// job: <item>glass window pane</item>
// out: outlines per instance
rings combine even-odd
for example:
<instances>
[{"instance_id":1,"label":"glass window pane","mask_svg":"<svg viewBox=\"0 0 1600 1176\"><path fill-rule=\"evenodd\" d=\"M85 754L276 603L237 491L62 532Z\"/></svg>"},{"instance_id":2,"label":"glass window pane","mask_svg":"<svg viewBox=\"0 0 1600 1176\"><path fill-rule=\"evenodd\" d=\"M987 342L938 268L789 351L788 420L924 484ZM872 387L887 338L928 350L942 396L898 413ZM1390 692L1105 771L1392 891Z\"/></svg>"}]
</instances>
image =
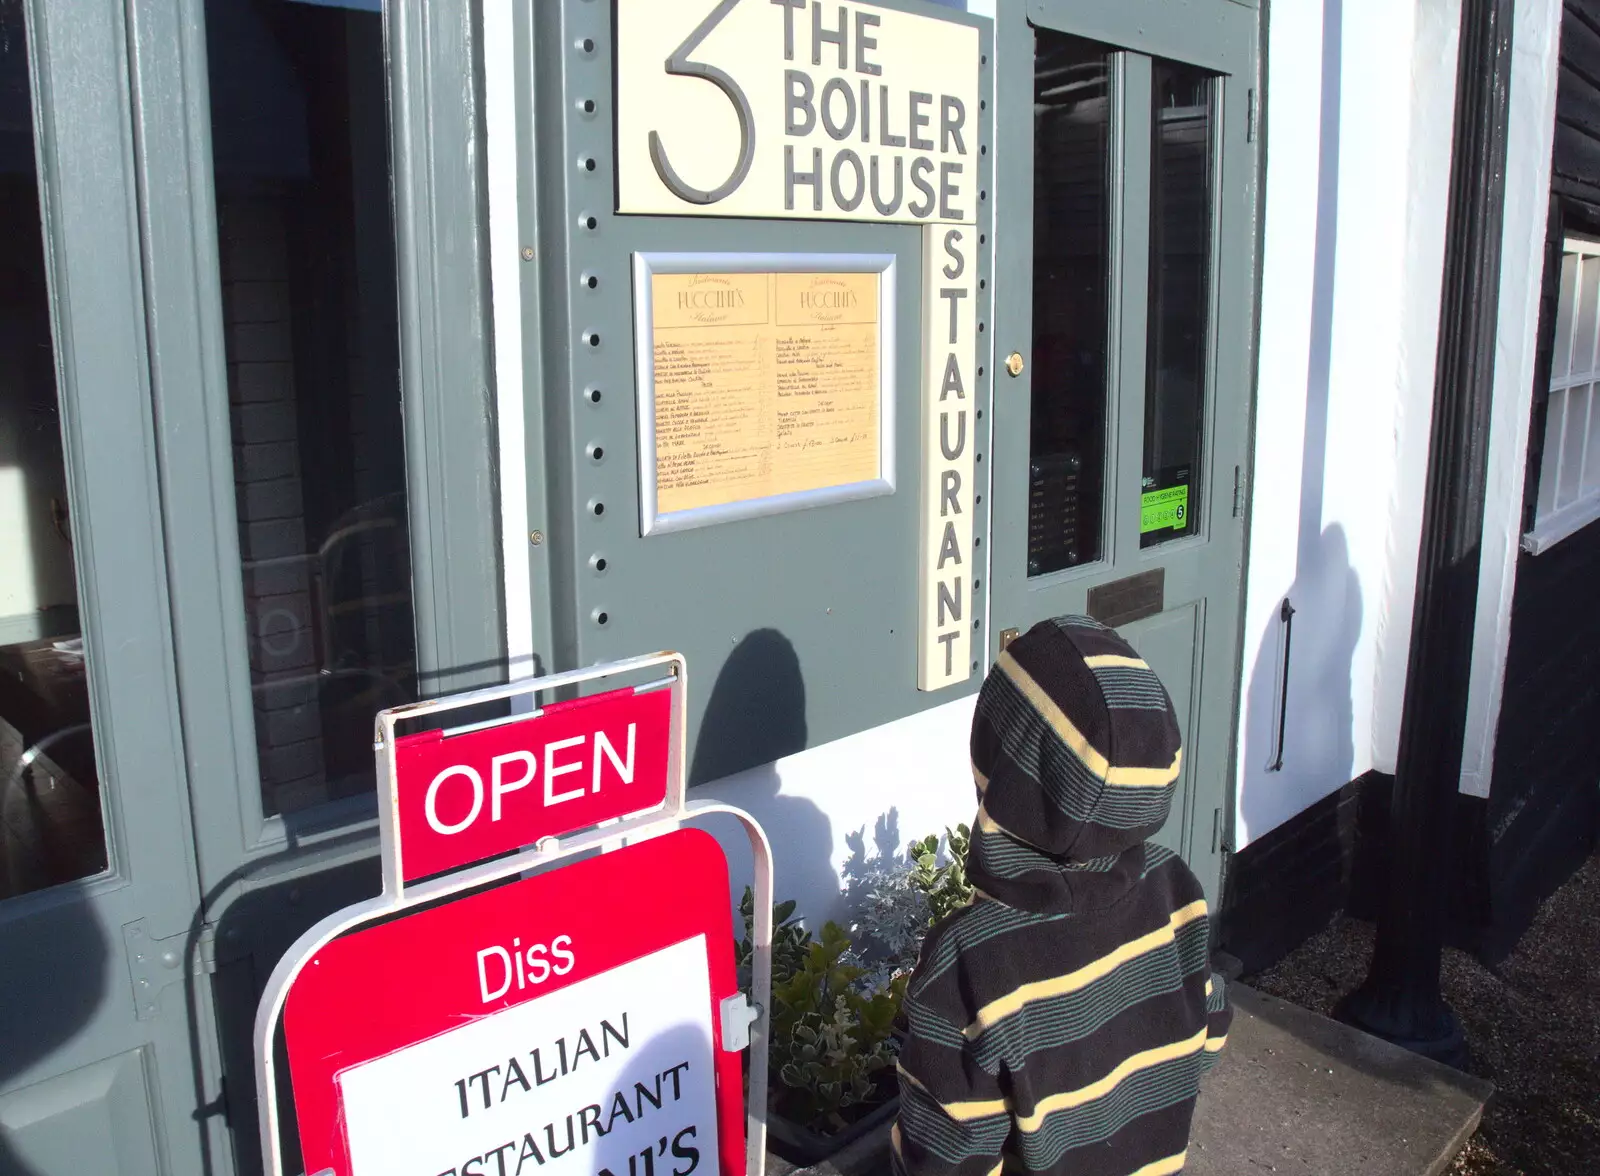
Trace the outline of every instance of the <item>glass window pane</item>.
<instances>
[{"instance_id":1,"label":"glass window pane","mask_svg":"<svg viewBox=\"0 0 1600 1176\"><path fill-rule=\"evenodd\" d=\"M1153 65L1153 132L1150 199L1151 210L1149 336L1141 504L1141 547L1147 547L1194 533L1200 505L1203 429L1209 366L1210 263L1212 248L1213 81L1211 76L1189 67L1158 61Z\"/></svg>"},{"instance_id":2,"label":"glass window pane","mask_svg":"<svg viewBox=\"0 0 1600 1176\"><path fill-rule=\"evenodd\" d=\"M220 259L233 431L239 531L263 804L270 815L366 792L373 787L371 742L374 711L414 698L416 672L405 488L381 16L374 12L270 0L210 0L206 6Z\"/></svg>"},{"instance_id":3,"label":"glass window pane","mask_svg":"<svg viewBox=\"0 0 1600 1176\"><path fill-rule=\"evenodd\" d=\"M1582 258L1577 291L1577 302L1573 324L1572 351L1570 376L1575 379L1592 375L1596 365L1597 323L1600 319L1600 257L1586 256Z\"/></svg>"},{"instance_id":4,"label":"glass window pane","mask_svg":"<svg viewBox=\"0 0 1600 1176\"><path fill-rule=\"evenodd\" d=\"M1109 319L1111 109L1110 104L1111 55L1103 48L1046 29L1036 30L1034 265L1028 574L1034 576L1094 561L1102 556Z\"/></svg>"},{"instance_id":5,"label":"glass window pane","mask_svg":"<svg viewBox=\"0 0 1600 1176\"><path fill-rule=\"evenodd\" d=\"M1589 385L1589 414L1586 432L1586 446L1583 464L1583 479L1579 492L1581 496L1588 497L1600 494L1600 384Z\"/></svg>"},{"instance_id":6,"label":"glass window pane","mask_svg":"<svg viewBox=\"0 0 1600 1176\"><path fill-rule=\"evenodd\" d=\"M1569 389L1563 394L1566 400L1565 429L1562 442L1563 450L1559 483L1557 490L1557 506L1568 506L1582 497L1582 479L1590 416L1591 386L1580 386Z\"/></svg>"},{"instance_id":7,"label":"glass window pane","mask_svg":"<svg viewBox=\"0 0 1600 1176\"><path fill-rule=\"evenodd\" d=\"M1537 515L1542 519L1557 509L1561 462L1563 453L1563 437L1566 426L1567 393L1564 389L1550 392L1547 409L1544 445L1538 491Z\"/></svg>"},{"instance_id":8,"label":"glass window pane","mask_svg":"<svg viewBox=\"0 0 1600 1176\"><path fill-rule=\"evenodd\" d=\"M0 221L7 229L0 237L0 844L0 900L101 872L108 864L75 579L73 536L54 365L21 4L0 5Z\"/></svg>"},{"instance_id":9,"label":"glass window pane","mask_svg":"<svg viewBox=\"0 0 1600 1176\"><path fill-rule=\"evenodd\" d=\"M1566 378L1571 371L1573 314L1576 303L1579 273L1582 263L1580 255L1568 252L1563 255L1556 331L1552 356L1552 381L1558 381Z\"/></svg>"}]
</instances>

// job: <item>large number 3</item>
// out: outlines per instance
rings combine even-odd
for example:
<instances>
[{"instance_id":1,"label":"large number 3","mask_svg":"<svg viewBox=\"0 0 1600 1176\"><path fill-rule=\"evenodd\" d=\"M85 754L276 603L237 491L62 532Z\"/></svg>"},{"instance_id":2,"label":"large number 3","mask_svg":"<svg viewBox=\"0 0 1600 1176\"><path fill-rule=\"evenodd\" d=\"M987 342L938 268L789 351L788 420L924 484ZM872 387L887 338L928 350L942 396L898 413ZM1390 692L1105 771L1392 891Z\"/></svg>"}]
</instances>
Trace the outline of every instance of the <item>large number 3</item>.
<instances>
[{"instance_id":1,"label":"large number 3","mask_svg":"<svg viewBox=\"0 0 1600 1176\"><path fill-rule=\"evenodd\" d=\"M691 61L689 57L725 17L736 7L740 0L723 0L665 61L665 71L671 75L700 78L718 86L734 105L739 123L741 143L738 161L729 178L716 188L708 191L696 188L682 180L668 160L659 133L652 130L649 137L650 155L657 173L665 186L681 200L699 205L716 203L735 191L745 179L751 167L754 151L753 115L745 94L731 76L716 67Z\"/></svg>"}]
</instances>

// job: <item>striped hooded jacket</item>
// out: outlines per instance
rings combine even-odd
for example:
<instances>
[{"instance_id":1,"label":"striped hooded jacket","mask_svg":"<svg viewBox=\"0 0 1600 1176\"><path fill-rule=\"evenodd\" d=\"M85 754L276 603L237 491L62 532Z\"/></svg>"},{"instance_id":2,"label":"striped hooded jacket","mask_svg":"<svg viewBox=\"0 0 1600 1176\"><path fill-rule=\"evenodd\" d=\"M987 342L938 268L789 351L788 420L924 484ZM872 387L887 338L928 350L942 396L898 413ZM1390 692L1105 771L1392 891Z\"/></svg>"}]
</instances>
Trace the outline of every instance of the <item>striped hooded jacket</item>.
<instances>
[{"instance_id":1,"label":"striped hooded jacket","mask_svg":"<svg viewBox=\"0 0 1600 1176\"><path fill-rule=\"evenodd\" d=\"M1004 651L980 692L970 741L980 803L967 864L977 899L938 925L926 939L905 1000L910 1032L900 1058L901 1111L893 1137L895 1171L906 1176L1031 1172L1081 1176L1156 1176L1182 1170L1199 1079L1222 1050L1230 1020L1221 978L1209 975L1209 916L1200 884L1176 854L1146 842L1166 821L1181 766L1180 737L1171 702L1159 679L1116 633L1084 617L1041 622Z\"/></svg>"}]
</instances>

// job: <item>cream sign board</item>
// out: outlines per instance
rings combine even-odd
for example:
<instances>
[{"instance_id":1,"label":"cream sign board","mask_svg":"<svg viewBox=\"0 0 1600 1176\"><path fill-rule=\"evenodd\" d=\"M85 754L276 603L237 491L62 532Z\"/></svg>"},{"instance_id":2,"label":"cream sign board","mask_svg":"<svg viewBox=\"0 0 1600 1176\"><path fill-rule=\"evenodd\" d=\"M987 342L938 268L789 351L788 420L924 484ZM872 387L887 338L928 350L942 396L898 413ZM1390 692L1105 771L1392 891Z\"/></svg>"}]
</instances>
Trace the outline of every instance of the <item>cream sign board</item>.
<instances>
[{"instance_id":1,"label":"cream sign board","mask_svg":"<svg viewBox=\"0 0 1600 1176\"><path fill-rule=\"evenodd\" d=\"M717 1142L714 1048L709 1003L689 998L709 987L704 937L696 937L535 1000L479 1017L463 1016L459 1025L424 1041L353 1067L339 1074L352 1171L363 1176L509 1176L519 1173L685 1176L715 1171ZM495 987L510 985L510 957L503 949L504 961L477 953L476 972L486 999Z\"/></svg>"},{"instance_id":2,"label":"cream sign board","mask_svg":"<svg viewBox=\"0 0 1600 1176\"><path fill-rule=\"evenodd\" d=\"M971 675L973 582L976 566L972 532L975 488L977 323L977 230L970 226L929 226L924 232L924 347L921 434L922 479L920 508L918 689L929 692L967 680Z\"/></svg>"},{"instance_id":3,"label":"cream sign board","mask_svg":"<svg viewBox=\"0 0 1600 1176\"><path fill-rule=\"evenodd\" d=\"M923 223L971 223L977 220L981 44L975 26L858 2L783 0L616 0L618 210L622 213L794 218Z\"/></svg>"}]
</instances>

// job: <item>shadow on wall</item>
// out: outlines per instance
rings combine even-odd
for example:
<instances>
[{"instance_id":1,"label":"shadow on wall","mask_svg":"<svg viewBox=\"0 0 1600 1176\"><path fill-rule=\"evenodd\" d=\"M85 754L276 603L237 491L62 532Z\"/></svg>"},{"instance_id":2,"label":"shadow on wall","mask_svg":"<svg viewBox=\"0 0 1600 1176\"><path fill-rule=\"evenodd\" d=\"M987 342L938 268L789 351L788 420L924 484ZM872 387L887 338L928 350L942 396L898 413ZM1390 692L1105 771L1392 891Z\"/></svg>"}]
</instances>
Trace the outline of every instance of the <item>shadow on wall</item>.
<instances>
[{"instance_id":1,"label":"shadow on wall","mask_svg":"<svg viewBox=\"0 0 1600 1176\"><path fill-rule=\"evenodd\" d=\"M711 690L688 773L690 787L718 780L717 796L750 812L764 826L772 842L777 900L838 892L839 880L832 863L834 841L830 819L808 798L781 795L782 780L776 761L807 748L806 687L802 668L792 643L779 630L761 629L745 635L725 661ZM742 833L727 834L720 824L713 828L728 853L736 894L750 875L749 856Z\"/></svg>"},{"instance_id":2,"label":"shadow on wall","mask_svg":"<svg viewBox=\"0 0 1600 1176\"><path fill-rule=\"evenodd\" d=\"M1350 562L1344 529L1335 523L1322 531L1287 593L1296 610L1285 664L1284 629L1280 620L1276 636L1269 634L1262 644L1249 680L1245 748L1245 790L1242 806L1245 828L1255 834L1276 825L1331 788L1351 780L1355 764L1353 662L1363 623L1362 583ZM1273 769L1282 738L1282 767ZM1288 695L1285 709L1281 693L1286 682Z\"/></svg>"},{"instance_id":3,"label":"shadow on wall","mask_svg":"<svg viewBox=\"0 0 1600 1176\"><path fill-rule=\"evenodd\" d=\"M1285 626L1275 609L1247 686L1239 838L1259 836L1352 779L1355 761L1353 661L1362 628L1364 606L1361 581L1351 562L1347 537L1340 524L1323 525L1331 386L1341 147L1343 0L1324 0L1323 12L1317 200L1306 380L1306 415L1303 441L1295 574L1286 594L1296 613L1285 662ZM1269 770L1282 751L1281 770Z\"/></svg>"},{"instance_id":4,"label":"shadow on wall","mask_svg":"<svg viewBox=\"0 0 1600 1176\"><path fill-rule=\"evenodd\" d=\"M104 1000L117 998L108 963L109 950L106 933L86 903L67 902L49 912L50 942L28 944L28 931L15 925L5 931L14 949L0 952L0 991L10 995L0 1003L0 1090L6 1087L34 1065L51 1058L94 1023ZM58 1104L63 1092L49 1083L37 1092L19 1091L0 1099L0 1176L51 1176L56 1172L77 1170L83 1153L74 1146L74 1128L83 1121ZM128 988L123 988L122 1001L128 1001Z\"/></svg>"}]
</instances>

